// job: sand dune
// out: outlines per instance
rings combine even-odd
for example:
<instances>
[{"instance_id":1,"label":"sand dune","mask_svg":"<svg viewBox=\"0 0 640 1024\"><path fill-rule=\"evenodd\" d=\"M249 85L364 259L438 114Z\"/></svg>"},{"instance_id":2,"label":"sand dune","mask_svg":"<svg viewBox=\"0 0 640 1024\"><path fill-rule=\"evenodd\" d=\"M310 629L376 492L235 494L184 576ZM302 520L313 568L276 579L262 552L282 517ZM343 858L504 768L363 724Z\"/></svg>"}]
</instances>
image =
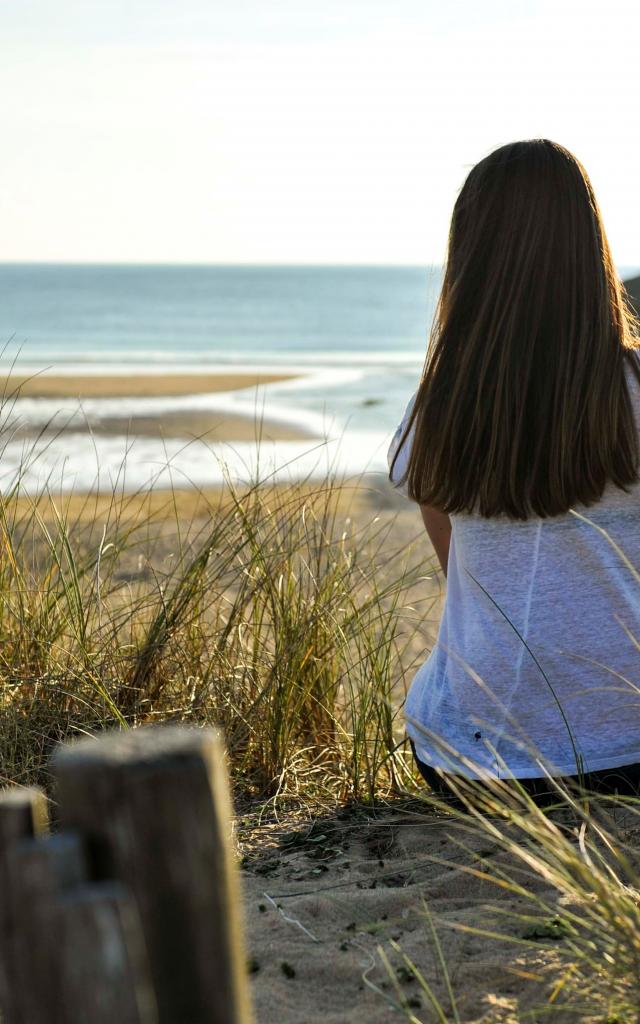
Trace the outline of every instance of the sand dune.
<instances>
[{"instance_id":1,"label":"sand dune","mask_svg":"<svg viewBox=\"0 0 640 1024\"><path fill-rule=\"evenodd\" d=\"M452 981L462 1022L511 1024L545 1001L558 978L557 965L563 954L562 935L540 932L536 941L530 925L516 916L535 912L527 897L516 897L466 870L480 866L507 868L553 910L558 896L536 875L522 879L522 868L513 864L488 835L471 832L447 814L437 815L417 800L376 816L345 810L332 817L275 827L269 837L263 823L241 841L243 890L252 994L259 1024L299 1024L316 1020L331 1024L384 1024L401 1016L386 1001L398 998L376 948L383 947L395 971L400 991L418 1021L437 1020L417 981L389 943L394 939L421 972L448 1011L447 983L437 955L425 906L432 917ZM494 930L506 936L505 940L491 940L468 929Z\"/></svg>"}]
</instances>

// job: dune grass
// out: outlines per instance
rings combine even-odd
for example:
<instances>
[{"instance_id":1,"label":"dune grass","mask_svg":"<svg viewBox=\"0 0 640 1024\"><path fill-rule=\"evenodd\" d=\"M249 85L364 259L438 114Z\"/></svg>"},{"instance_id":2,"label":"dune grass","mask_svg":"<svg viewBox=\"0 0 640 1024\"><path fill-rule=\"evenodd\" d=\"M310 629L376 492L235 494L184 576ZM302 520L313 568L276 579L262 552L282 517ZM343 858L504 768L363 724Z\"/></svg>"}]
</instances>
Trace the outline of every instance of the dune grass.
<instances>
[{"instance_id":1,"label":"dune grass","mask_svg":"<svg viewBox=\"0 0 640 1024\"><path fill-rule=\"evenodd\" d=\"M217 725L224 730L235 799L332 803L349 799L375 799L407 783L410 774L399 709L403 696L403 653L419 615L407 602L408 589L429 569L411 552L397 550L390 524L360 523L350 513L350 487L330 476L324 482L238 488L231 483L217 495L201 495L196 518L189 522L173 493L27 497L15 490L0 505L0 672L3 684L0 748L4 781L46 783L47 759L54 743L79 733L167 720Z\"/></svg>"}]
</instances>

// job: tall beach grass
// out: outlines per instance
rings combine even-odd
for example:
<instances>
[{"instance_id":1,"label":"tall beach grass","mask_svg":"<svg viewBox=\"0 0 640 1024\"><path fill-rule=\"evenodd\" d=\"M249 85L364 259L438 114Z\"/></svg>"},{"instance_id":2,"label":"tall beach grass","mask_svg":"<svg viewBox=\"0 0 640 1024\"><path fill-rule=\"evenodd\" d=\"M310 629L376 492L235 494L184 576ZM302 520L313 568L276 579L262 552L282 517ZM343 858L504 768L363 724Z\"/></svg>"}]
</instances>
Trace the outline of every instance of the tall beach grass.
<instances>
[{"instance_id":1,"label":"tall beach grass","mask_svg":"<svg viewBox=\"0 0 640 1024\"><path fill-rule=\"evenodd\" d=\"M25 494L17 481L0 502L0 672L3 704L0 728L1 773L5 782L46 782L47 757L56 743L75 734L166 720L214 723L224 730L235 799L318 802L325 805L348 799L374 799L406 785L411 775L399 712L408 665L404 652L418 624L434 611L433 595L416 609L407 596L432 569L416 545L408 550L393 534L393 523L358 515L358 486L328 473L324 479L274 486L267 480L238 488L230 479L221 491L210 493L159 491L128 493L116 484L111 494L53 494L44 486L37 495Z\"/></svg>"}]
</instances>

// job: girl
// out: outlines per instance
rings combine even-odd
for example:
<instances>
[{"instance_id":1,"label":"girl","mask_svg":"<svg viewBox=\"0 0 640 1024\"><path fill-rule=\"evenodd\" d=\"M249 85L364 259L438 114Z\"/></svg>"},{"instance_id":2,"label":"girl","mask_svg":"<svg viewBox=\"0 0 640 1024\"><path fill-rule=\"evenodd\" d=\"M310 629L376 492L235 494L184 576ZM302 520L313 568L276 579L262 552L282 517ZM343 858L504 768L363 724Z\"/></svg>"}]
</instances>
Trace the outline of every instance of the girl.
<instances>
[{"instance_id":1,"label":"girl","mask_svg":"<svg viewBox=\"0 0 640 1024\"><path fill-rule=\"evenodd\" d=\"M435 648L412 682L406 701L407 730L420 770L437 792L445 793L451 772L470 778L515 778L534 795L545 793L549 775L581 780L591 789L635 792L640 781L640 578L633 567L640 566L640 343L612 259L594 192L583 166L565 147L543 139L513 143L496 150L472 169L454 206L444 279L421 382L394 437L389 454L391 480L416 501L447 580L447 597Z\"/></svg>"}]
</instances>

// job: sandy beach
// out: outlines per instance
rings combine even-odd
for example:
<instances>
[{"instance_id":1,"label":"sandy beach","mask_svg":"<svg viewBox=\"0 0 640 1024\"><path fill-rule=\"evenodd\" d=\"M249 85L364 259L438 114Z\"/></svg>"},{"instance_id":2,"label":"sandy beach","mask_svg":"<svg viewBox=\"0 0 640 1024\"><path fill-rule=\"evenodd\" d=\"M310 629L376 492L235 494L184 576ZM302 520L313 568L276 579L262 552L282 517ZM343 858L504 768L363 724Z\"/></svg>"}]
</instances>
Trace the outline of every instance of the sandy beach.
<instances>
[{"instance_id":1,"label":"sandy beach","mask_svg":"<svg viewBox=\"0 0 640 1024\"><path fill-rule=\"evenodd\" d=\"M321 1020L330 1024L383 1024L404 1017L388 1003L404 1001L414 1024L437 1019L416 977L390 942L396 942L423 976L446 1011L450 1007L446 978L436 950L430 924L432 920L455 993L457 1014L445 1018L472 1024L515 1024L550 998L564 952L562 935L539 928L539 938L527 916L533 913L533 904L526 896L516 896L472 871L504 871L522 879L522 871L487 834L465 826L451 816L430 811L427 804L415 799L375 812L348 809L316 819L251 828L250 815L239 822L241 872L252 997L260 1024L291 1024ZM551 921L559 899L551 886L532 874L523 879L533 897L548 904ZM390 960L393 978L389 977L380 956L380 947ZM494 939L481 933L495 931Z\"/></svg>"},{"instance_id":2,"label":"sandy beach","mask_svg":"<svg viewBox=\"0 0 640 1024\"><path fill-rule=\"evenodd\" d=\"M6 395L19 391L21 396L35 398L65 398L70 397L80 399L118 397L146 397L173 396L231 391L293 379L291 374L229 373L151 373L143 375L134 373L69 375L44 372L28 376L17 375L0 379L0 391Z\"/></svg>"},{"instance_id":3,"label":"sandy beach","mask_svg":"<svg viewBox=\"0 0 640 1024\"><path fill-rule=\"evenodd\" d=\"M640 4L359 2L47 3L3 4L0 298L0 1024L640 1024L640 415L640 386L625 359L640 342L640 227L633 139Z\"/></svg>"}]
</instances>

